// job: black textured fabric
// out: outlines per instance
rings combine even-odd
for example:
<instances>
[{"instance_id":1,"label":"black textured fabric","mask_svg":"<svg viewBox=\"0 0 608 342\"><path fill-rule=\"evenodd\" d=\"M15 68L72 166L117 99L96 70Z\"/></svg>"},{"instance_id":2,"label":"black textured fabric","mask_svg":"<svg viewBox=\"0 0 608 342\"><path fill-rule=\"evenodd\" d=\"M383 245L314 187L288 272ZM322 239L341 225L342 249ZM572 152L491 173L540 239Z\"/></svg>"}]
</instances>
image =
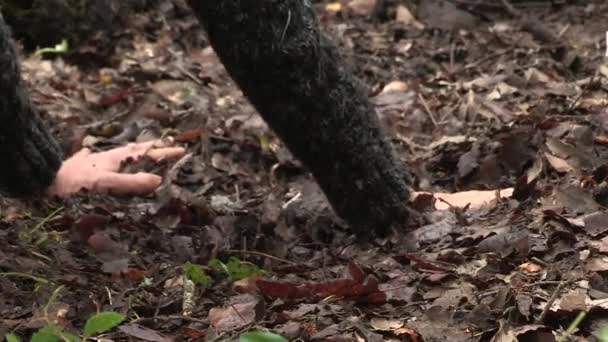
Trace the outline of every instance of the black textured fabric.
<instances>
[{"instance_id":1,"label":"black textured fabric","mask_svg":"<svg viewBox=\"0 0 608 342\"><path fill-rule=\"evenodd\" d=\"M391 144L386 139L378 118L367 98L365 91L340 59L334 44L322 34L310 0L188 0L189 4L194 10L207 32L211 44L232 77L269 125L285 143L295 156L309 168L338 214L362 234L369 231L384 232L391 226L400 224L406 215L405 203L408 198L407 173L395 156Z\"/></svg>"},{"instance_id":2,"label":"black textured fabric","mask_svg":"<svg viewBox=\"0 0 608 342\"><path fill-rule=\"evenodd\" d=\"M0 190L3 194L15 196L31 196L42 192L51 184L62 161L59 146L49 133L32 104L26 89L21 78L15 47L11 39L9 30L0 13Z\"/></svg>"}]
</instances>

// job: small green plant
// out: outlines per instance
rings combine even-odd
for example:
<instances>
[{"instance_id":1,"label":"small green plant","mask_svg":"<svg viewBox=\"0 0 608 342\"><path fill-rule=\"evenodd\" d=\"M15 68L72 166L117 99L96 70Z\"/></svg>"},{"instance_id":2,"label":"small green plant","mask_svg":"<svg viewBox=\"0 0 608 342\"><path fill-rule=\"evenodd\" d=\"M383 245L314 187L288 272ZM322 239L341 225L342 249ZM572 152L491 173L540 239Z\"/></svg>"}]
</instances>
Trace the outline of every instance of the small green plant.
<instances>
[{"instance_id":1,"label":"small green plant","mask_svg":"<svg viewBox=\"0 0 608 342\"><path fill-rule=\"evenodd\" d=\"M582 323L586 316L586 312L585 311L581 311L577 316L571 323L565 331L558 336L557 341L560 342L564 342L569 341L571 336L577 332L578 330L579 325Z\"/></svg>"},{"instance_id":2,"label":"small green plant","mask_svg":"<svg viewBox=\"0 0 608 342\"><path fill-rule=\"evenodd\" d=\"M33 342L57 342L64 341L71 342L86 341L87 338L106 332L117 326L125 320L124 316L118 313L112 312L101 312L89 318L85 324L82 338L65 331L65 330L62 326L55 324L49 324L43 327L34 333L29 341ZM6 342L21 342L18 336L13 333L6 335Z\"/></svg>"},{"instance_id":3,"label":"small green plant","mask_svg":"<svg viewBox=\"0 0 608 342\"><path fill-rule=\"evenodd\" d=\"M288 342L287 339L279 335L270 332L260 331L253 331L242 334L239 338L239 342Z\"/></svg>"},{"instance_id":4,"label":"small green plant","mask_svg":"<svg viewBox=\"0 0 608 342\"><path fill-rule=\"evenodd\" d=\"M604 325L606 326L601 327L598 331L594 332L594 336L596 337L599 342L608 342L608 325Z\"/></svg>"},{"instance_id":5,"label":"small green plant","mask_svg":"<svg viewBox=\"0 0 608 342\"><path fill-rule=\"evenodd\" d=\"M31 229L24 229L20 231L19 236L20 240L26 243L33 244L40 248L46 248L49 238L50 233L46 229L47 223L58 217L61 212L63 211L64 207L59 207L50 213L39 222Z\"/></svg>"},{"instance_id":6,"label":"small green plant","mask_svg":"<svg viewBox=\"0 0 608 342\"><path fill-rule=\"evenodd\" d=\"M242 261L235 257L230 257L227 263L224 263L218 259L212 259L209 263L209 267L213 268L217 270L226 273L230 277L232 281L235 281L256 275L263 275L265 272L261 269L255 265L251 263Z\"/></svg>"},{"instance_id":7,"label":"small green plant","mask_svg":"<svg viewBox=\"0 0 608 342\"><path fill-rule=\"evenodd\" d=\"M63 341L76 342L81 341L79 337L69 333L65 331L63 327L59 325L51 324L43 327L36 332L32 335L31 342L56 342Z\"/></svg>"},{"instance_id":8,"label":"small green plant","mask_svg":"<svg viewBox=\"0 0 608 342\"><path fill-rule=\"evenodd\" d=\"M60 44L55 45L54 47L50 47L38 49L35 53L37 55L47 53L62 54L67 52L69 47L68 46L68 41L65 39L63 39Z\"/></svg>"},{"instance_id":9,"label":"small green plant","mask_svg":"<svg viewBox=\"0 0 608 342\"><path fill-rule=\"evenodd\" d=\"M279 335L270 332L262 331L250 331L239 336L238 342L288 342L287 339ZM234 340L226 340L223 342L237 342Z\"/></svg>"},{"instance_id":10,"label":"small green plant","mask_svg":"<svg viewBox=\"0 0 608 342\"><path fill-rule=\"evenodd\" d=\"M7 334L6 337L5 336L7 342L20 342L20 340L18 336L14 334L10 333L11 334Z\"/></svg>"},{"instance_id":11,"label":"small green plant","mask_svg":"<svg viewBox=\"0 0 608 342\"><path fill-rule=\"evenodd\" d=\"M102 312L95 315L88 319L85 325L84 330L84 336L88 337L108 331L112 329L117 326L125 320L125 316L121 314L113 312Z\"/></svg>"},{"instance_id":12,"label":"small green plant","mask_svg":"<svg viewBox=\"0 0 608 342\"><path fill-rule=\"evenodd\" d=\"M190 263L191 262L186 262L183 266L186 277L193 282L206 288L210 287L212 280L210 276L206 274L204 270L198 265Z\"/></svg>"}]
</instances>

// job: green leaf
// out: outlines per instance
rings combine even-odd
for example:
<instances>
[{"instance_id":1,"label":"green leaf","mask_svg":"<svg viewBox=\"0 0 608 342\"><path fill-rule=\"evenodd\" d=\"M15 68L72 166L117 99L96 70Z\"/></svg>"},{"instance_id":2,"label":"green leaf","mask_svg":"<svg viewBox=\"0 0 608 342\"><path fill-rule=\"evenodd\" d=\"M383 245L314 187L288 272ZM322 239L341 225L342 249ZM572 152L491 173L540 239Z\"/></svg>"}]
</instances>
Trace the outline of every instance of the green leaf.
<instances>
[{"instance_id":1,"label":"green leaf","mask_svg":"<svg viewBox=\"0 0 608 342\"><path fill-rule=\"evenodd\" d=\"M82 341L80 337L77 336L66 332L61 332L60 335L62 339L62 341L76 342L80 342Z\"/></svg>"},{"instance_id":2,"label":"green leaf","mask_svg":"<svg viewBox=\"0 0 608 342\"><path fill-rule=\"evenodd\" d=\"M602 327L597 331L594 334L597 338L599 342L608 342L608 325L606 325Z\"/></svg>"},{"instance_id":3,"label":"green leaf","mask_svg":"<svg viewBox=\"0 0 608 342\"><path fill-rule=\"evenodd\" d=\"M183 266L186 276L189 279L195 283L201 285L206 288L210 287L212 279L208 276L200 266L189 262L186 262Z\"/></svg>"},{"instance_id":4,"label":"green leaf","mask_svg":"<svg viewBox=\"0 0 608 342\"><path fill-rule=\"evenodd\" d=\"M255 265L251 263L242 261L235 257L230 257L226 266L228 270L230 276L233 281L235 281L256 275L263 275L264 271L259 268Z\"/></svg>"},{"instance_id":5,"label":"green leaf","mask_svg":"<svg viewBox=\"0 0 608 342\"><path fill-rule=\"evenodd\" d=\"M226 273L228 275L229 275L229 271L226 265L220 260L216 258L214 258L210 260L208 264L209 267L218 271Z\"/></svg>"},{"instance_id":6,"label":"green leaf","mask_svg":"<svg viewBox=\"0 0 608 342\"><path fill-rule=\"evenodd\" d=\"M288 342L287 339L279 335L268 332L258 331L253 331L246 333L242 334L239 339L240 342Z\"/></svg>"},{"instance_id":7,"label":"green leaf","mask_svg":"<svg viewBox=\"0 0 608 342\"><path fill-rule=\"evenodd\" d=\"M84 330L84 336L88 337L108 331L115 327L121 323L125 320L125 316L121 314L113 312L102 312L95 315L88 319L85 325Z\"/></svg>"},{"instance_id":8,"label":"green leaf","mask_svg":"<svg viewBox=\"0 0 608 342\"><path fill-rule=\"evenodd\" d=\"M63 331L63 327L56 325L48 325L41 328L35 333L32 336L30 342L60 342L60 336Z\"/></svg>"},{"instance_id":9,"label":"green leaf","mask_svg":"<svg viewBox=\"0 0 608 342\"><path fill-rule=\"evenodd\" d=\"M7 342L20 342L20 338L17 335L10 333L6 335L5 338Z\"/></svg>"},{"instance_id":10,"label":"green leaf","mask_svg":"<svg viewBox=\"0 0 608 342\"><path fill-rule=\"evenodd\" d=\"M68 43L66 39L63 39L60 44L56 44L54 47L50 47L39 49L34 54L38 55L46 53L50 53L61 54L67 52L69 47L68 48Z\"/></svg>"}]
</instances>

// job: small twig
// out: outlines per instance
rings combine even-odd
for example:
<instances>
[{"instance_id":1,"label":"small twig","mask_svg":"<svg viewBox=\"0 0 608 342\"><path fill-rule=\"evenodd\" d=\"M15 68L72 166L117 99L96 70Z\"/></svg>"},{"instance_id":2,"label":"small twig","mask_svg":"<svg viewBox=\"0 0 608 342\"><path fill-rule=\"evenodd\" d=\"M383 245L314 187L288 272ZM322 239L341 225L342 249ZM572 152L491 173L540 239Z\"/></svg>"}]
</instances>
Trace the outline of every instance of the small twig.
<instances>
[{"instance_id":1,"label":"small twig","mask_svg":"<svg viewBox=\"0 0 608 342\"><path fill-rule=\"evenodd\" d=\"M421 102L421 103L434 126L437 127L438 125L437 121L434 117L427 102L422 95L419 92L418 97Z\"/></svg>"},{"instance_id":2,"label":"small twig","mask_svg":"<svg viewBox=\"0 0 608 342\"><path fill-rule=\"evenodd\" d=\"M50 306L54 303L59 295L59 294L64 287L65 286L61 285L54 290L46 304L43 309L45 319L48 319L48 310Z\"/></svg>"},{"instance_id":3,"label":"small twig","mask_svg":"<svg viewBox=\"0 0 608 342\"><path fill-rule=\"evenodd\" d=\"M235 312L244 323L248 323L247 322L245 319L237 309L234 304L231 304L230 306Z\"/></svg>"},{"instance_id":4,"label":"small twig","mask_svg":"<svg viewBox=\"0 0 608 342\"><path fill-rule=\"evenodd\" d=\"M108 303L111 305L113 305L112 293L111 293L110 289L106 286L104 287L107 293L108 299Z\"/></svg>"},{"instance_id":5,"label":"small twig","mask_svg":"<svg viewBox=\"0 0 608 342\"><path fill-rule=\"evenodd\" d=\"M178 70L184 75L190 79L198 85L203 85L203 83L200 78L191 73L190 71L186 69L178 58L178 53L174 51L170 48L168 51L176 61L177 62L173 63Z\"/></svg>"},{"instance_id":6,"label":"small twig","mask_svg":"<svg viewBox=\"0 0 608 342\"><path fill-rule=\"evenodd\" d=\"M455 51L456 49L455 44L452 40L452 44L451 42L450 47L449 59L450 57L449 66L449 70L450 76L454 74L455 70L455 65L454 67L455 61Z\"/></svg>"},{"instance_id":7,"label":"small twig","mask_svg":"<svg viewBox=\"0 0 608 342\"><path fill-rule=\"evenodd\" d=\"M209 342L212 342L219 341L224 339L224 337L229 333L225 332L220 333L217 337L216 337Z\"/></svg>"},{"instance_id":8,"label":"small twig","mask_svg":"<svg viewBox=\"0 0 608 342\"><path fill-rule=\"evenodd\" d=\"M553 294L549 299L546 304L537 320L536 321L537 324L542 324L547 313L552 305L559 295L566 284L566 282L560 282Z\"/></svg>"},{"instance_id":9,"label":"small twig","mask_svg":"<svg viewBox=\"0 0 608 342\"><path fill-rule=\"evenodd\" d=\"M0 272L0 277L19 277L29 279L38 283L45 285L51 283L50 281L44 278L29 274L17 272L2 272L1 274Z\"/></svg>"},{"instance_id":10,"label":"small twig","mask_svg":"<svg viewBox=\"0 0 608 342\"><path fill-rule=\"evenodd\" d=\"M599 70L595 70L597 71L595 73L583 87L580 92L570 105L566 113L569 114L573 111L580 101L580 100L588 91L591 87L591 86L595 81L596 77L598 76Z\"/></svg>"},{"instance_id":11,"label":"small twig","mask_svg":"<svg viewBox=\"0 0 608 342\"><path fill-rule=\"evenodd\" d=\"M489 60L493 60L497 57L499 57L506 54L510 52L511 51L507 49L505 50L498 51L480 58L476 61L474 61L464 66L465 69L469 69L474 68L483 63Z\"/></svg>"},{"instance_id":12,"label":"small twig","mask_svg":"<svg viewBox=\"0 0 608 342\"><path fill-rule=\"evenodd\" d=\"M159 315L154 317L141 317L131 321L130 324L139 323L152 322L156 320L159 321L182 320L195 323L210 324L208 320L196 318L188 316L176 315L169 315L167 316Z\"/></svg>"},{"instance_id":13,"label":"small twig","mask_svg":"<svg viewBox=\"0 0 608 342\"><path fill-rule=\"evenodd\" d=\"M540 259L541 258L536 257L532 257L531 260L536 263L545 267L547 266L547 263Z\"/></svg>"},{"instance_id":14,"label":"small twig","mask_svg":"<svg viewBox=\"0 0 608 342\"><path fill-rule=\"evenodd\" d=\"M549 285L558 285L564 282L562 281L539 281L537 282L531 283L518 286L519 287L525 288L538 286Z\"/></svg>"},{"instance_id":15,"label":"small twig","mask_svg":"<svg viewBox=\"0 0 608 342\"><path fill-rule=\"evenodd\" d=\"M267 258L292 265L299 265L299 264L288 260L277 257L261 252L256 251L240 250L230 250L226 251L229 253L233 253L246 254L259 256Z\"/></svg>"},{"instance_id":16,"label":"small twig","mask_svg":"<svg viewBox=\"0 0 608 342\"><path fill-rule=\"evenodd\" d=\"M507 0L502 0L502 4L509 14L515 17L521 17L521 13Z\"/></svg>"},{"instance_id":17,"label":"small twig","mask_svg":"<svg viewBox=\"0 0 608 342\"><path fill-rule=\"evenodd\" d=\"M289 26L291 22L291 18L292 14L291 15L291 10L288 11L288 16L285 27L284 28L281 37L280 41L280 45L282 45L283 42Z\"/></svg>"}]
</instances>

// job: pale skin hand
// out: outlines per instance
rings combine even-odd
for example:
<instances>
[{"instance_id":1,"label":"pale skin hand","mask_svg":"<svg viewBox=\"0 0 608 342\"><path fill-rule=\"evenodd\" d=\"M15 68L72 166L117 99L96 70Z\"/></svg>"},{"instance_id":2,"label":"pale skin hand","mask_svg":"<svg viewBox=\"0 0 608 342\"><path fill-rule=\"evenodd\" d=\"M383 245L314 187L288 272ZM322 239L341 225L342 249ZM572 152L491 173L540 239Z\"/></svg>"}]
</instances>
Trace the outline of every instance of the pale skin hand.
<instances>
[{"instance_id":1,"label":"pale skin hand","mask_svg":"<svg viewBox=\"0 0 608 342\"><path fill-rule=\"evenodd\" d=\"M435 204L436 209L441 210L447 209L451 206L463 208L468 205L472 208L478 208L496 199L497 194L497 190L491 190L477 191L466 191L455 193L433 193L434 197L438 199ZM500 189L499 197L507 198L511 197L513 190L511 187L506 189ZM412 195L414 197L420 194L428 194L424 192L416 192Z\"/></svg>"},{"instance_id":2,"label":"pale skin hand","mask_svg":"<svg viewBox=\"0 0 608 342\"><path fill-rule=\"evenodd\" d=\"M118 172L122 161L132 158L136 159L146 155L157 161L181 156L185 154L185 149L180 147L172 147L160 141L152 141L144 143L130 144L104 152L94 153L85 148L63 162L52 185L46 193L51 196L67 197L84 189L97 192L108 192L116 194L146 194L152 192L161 184L162 180L160 176L149 173L124 174ZM468 191L451 194L443 193L434 193L435 198L445 200L436 202L437 209L447 209L452 205L456 207L462 207L469 205L473 208L483 206L496 198L496 190L489 191ZM513 189L509 188L500 190L500 197L510 197ZM414 192L414 197L425 192Z\"/></svg>"},{"instance_id":3,"label":"pale skin hand","mask_svg":"<svg viewBox=\"0 0 608 342\"><path fill-rule=\"evenodd\" d=\"M146 194L154 191L162 183L162 177L154 174L142 172L131 174L119 173L121 162L130 158L137 159L145 155L156 161L182 156L185 152L184 148L171 146L159 140L141 143L133 143L107 151L95 153L86 148L81 150L63 162L53 183L47 191L47 195L63 197L67 197L84 189L95 192L118 194Z\"/></svg>"}]
</instances>

